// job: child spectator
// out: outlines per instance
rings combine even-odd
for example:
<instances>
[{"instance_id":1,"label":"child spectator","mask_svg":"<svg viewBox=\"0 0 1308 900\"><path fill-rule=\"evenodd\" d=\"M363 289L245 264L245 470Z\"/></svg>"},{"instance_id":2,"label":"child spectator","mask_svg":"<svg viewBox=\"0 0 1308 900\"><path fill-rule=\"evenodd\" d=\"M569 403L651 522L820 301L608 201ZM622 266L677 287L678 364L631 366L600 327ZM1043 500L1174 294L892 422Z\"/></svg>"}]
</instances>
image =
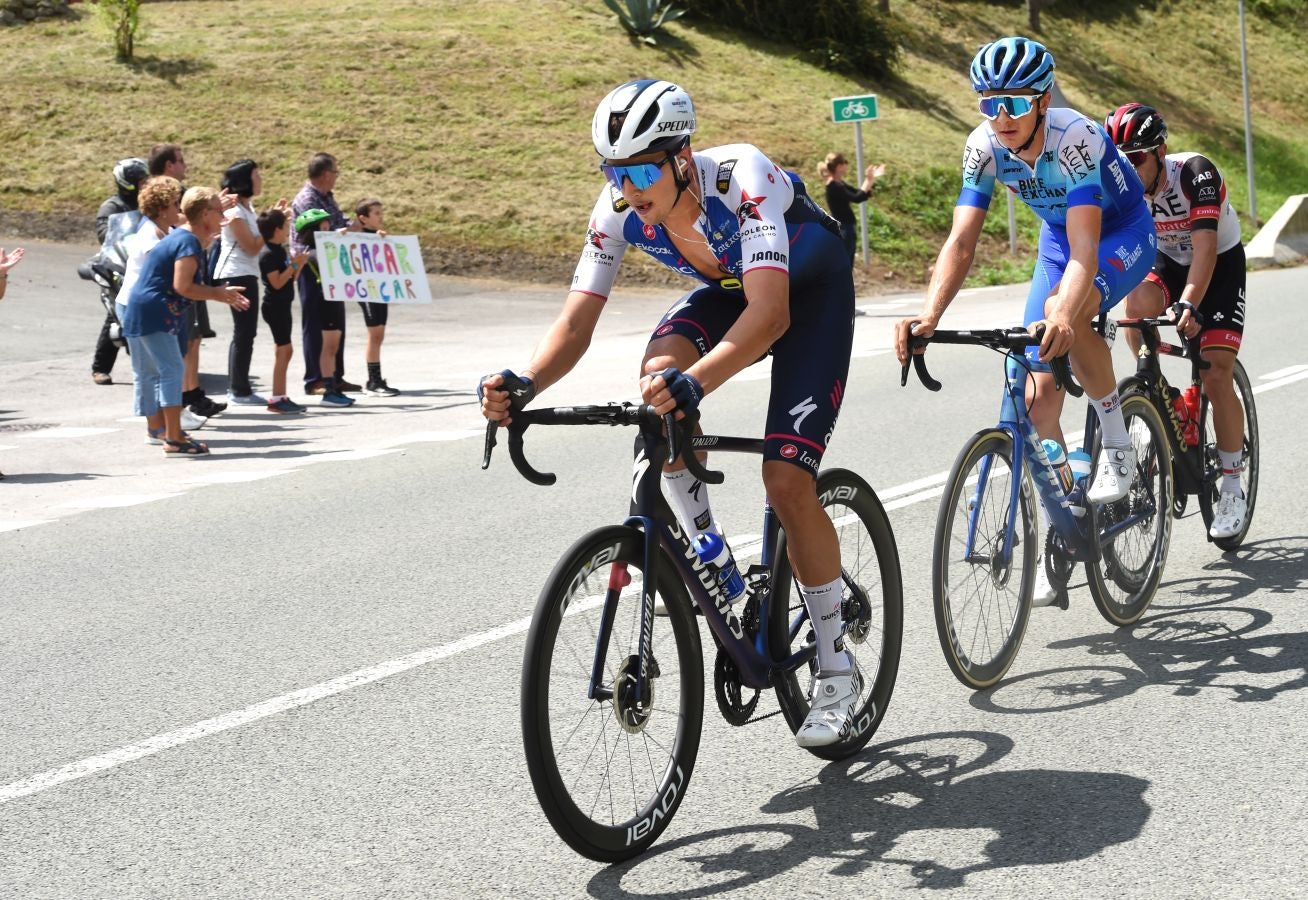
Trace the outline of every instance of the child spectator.
<instances>
[{"instance_id":1,"label":"child spectator","mask_svg":"<svg viewBox=\"0 0 1308 900\"><path fill-rule=\"evenodd\" d=\"M388 320L389 304L378 302L360 302L359 305L363 313L367 330L366 360L368 375L365 391L370 396L396 397L402 392L389 386L382 376L380 354ZM366 198L355 206L356 219L362 232L385 235L383 202L375 198Z\"/></svg>"},{"instance_id":2,"label":"child spectator","mask_svg":"<svg viewBox=\"0 0 1308 900\"><path fill-rule=\"evenodd\" d=\"M287 393L287 370L293 354L291 309L295 294L295 279L309 258L309 253L303 251L291 254L287 249L291 224L283 207L275 207L258 214L257 227L265 245L259 257L259 264L264 294L262 317L272 333L275 349L272 393L267 399L267 410L281 414L302 413L305 407L291 400Z\"/></svg>"},{"instance_id":3,"label":"child spectator","mask_svg":"<svg viewBox=\"0 0 1308 900\"><path fill-rule=\"evenodd\" d=\"M316 259L310 257L298 274L298 281L306 348L316 339L320 347L319 361L321 373L334 372L344 324L344 303L325 300ZM309 250L316 248L316 233L331 229L331 215L324 209L310 208L299 214L295 220L296 243ZM324 374L321 404L340 407L352 406L356 401L343 393L337 377Z\"/></svg>"}]
</instances>

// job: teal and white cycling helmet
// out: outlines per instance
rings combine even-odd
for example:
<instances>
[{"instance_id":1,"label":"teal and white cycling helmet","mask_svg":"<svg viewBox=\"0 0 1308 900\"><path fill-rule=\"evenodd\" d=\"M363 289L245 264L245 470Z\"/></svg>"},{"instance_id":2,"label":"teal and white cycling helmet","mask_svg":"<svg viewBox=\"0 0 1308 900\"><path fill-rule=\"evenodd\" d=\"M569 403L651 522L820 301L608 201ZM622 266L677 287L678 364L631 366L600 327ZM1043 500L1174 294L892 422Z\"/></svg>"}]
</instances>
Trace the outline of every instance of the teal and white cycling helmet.
<instances>
[{"instance_id":1,"label":"teal and white cycling helmet","mask_svg":"<svg viewBox=\"0 0 1308 900\"><path fill-rule=\"evenodd\" d=\"M606 160L624 160L655 151L675 152L685 145L696 129L696 116L693 104L687 92L676 84L664 80L644 79L629 82L614 89L600 103L593 117L592 138L597 153Z\"/></svg>"},{"instance_id":2,"label":"teal and white cycling helmet","mask_svg":"<svg viewBox=\"0 0 1308 900\"><path fill-rule=\"evenodd\" d=\"M1001 38L982 47L973 59L970 70L970 77L974 91L1029 89L1042 93L1047 92L1054 80L1055 61L1052 55L1042 43L1020 36Z\"/></svg>"}]
</instances>

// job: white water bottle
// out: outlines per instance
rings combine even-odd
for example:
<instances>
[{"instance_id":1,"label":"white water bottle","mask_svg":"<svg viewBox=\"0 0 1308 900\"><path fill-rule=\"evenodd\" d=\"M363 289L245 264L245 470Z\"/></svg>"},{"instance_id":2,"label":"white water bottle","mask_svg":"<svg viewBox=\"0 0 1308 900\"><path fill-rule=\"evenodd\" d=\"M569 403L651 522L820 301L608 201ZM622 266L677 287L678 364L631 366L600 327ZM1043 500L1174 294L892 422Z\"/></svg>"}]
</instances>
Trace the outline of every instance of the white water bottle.
<instances>
[{"instance_id":1,"label":"white water bottle","mask_svg":"<svg viewBox=\"0 0 1308 900\"><path fill-rule=\"evenodd\" d=\"M711 567L729 604L734 603L745 593L745 584L728 547L723 539L713 531L707 531L696 536L693 541L695 551L702 561Z\"/></svg>"}]
</instances>

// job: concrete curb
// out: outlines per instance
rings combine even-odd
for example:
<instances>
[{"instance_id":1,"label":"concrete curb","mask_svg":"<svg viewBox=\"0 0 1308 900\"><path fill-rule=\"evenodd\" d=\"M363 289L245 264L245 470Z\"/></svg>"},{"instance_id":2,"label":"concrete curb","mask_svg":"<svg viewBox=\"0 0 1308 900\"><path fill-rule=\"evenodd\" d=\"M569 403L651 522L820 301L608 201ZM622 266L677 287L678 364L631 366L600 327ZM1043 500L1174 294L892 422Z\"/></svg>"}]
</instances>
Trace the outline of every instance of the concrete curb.
<instances>
[{"instance_id":1,"label":"concrete curb","mask_svg":"<svg viewBox=\"0 0 1308 900\"><path fill-rule=\"evenodd\" d=\"M1272 217L1246 245L1246 256L1249 266L1256 269L1276 266L1301 264L1308 258L1308 193L1289 197Z\"/></svg>"}]
</instances>

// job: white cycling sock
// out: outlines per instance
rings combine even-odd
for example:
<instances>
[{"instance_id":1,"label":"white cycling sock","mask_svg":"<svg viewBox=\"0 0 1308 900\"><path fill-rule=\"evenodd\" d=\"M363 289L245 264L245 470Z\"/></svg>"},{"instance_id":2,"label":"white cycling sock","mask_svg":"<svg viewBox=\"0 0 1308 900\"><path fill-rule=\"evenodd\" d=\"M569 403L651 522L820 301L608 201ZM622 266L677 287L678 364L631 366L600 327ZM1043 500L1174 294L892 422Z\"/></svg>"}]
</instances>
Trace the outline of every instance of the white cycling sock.
<instances>
[{"instance_id":1,"label":"white cycling sock","mask_svg":"<svg viewBox=\"0 0 1308 900\"><path fill-rule=\"evenodd\" d=\"M803 597L815 635L819 669L820 673L841 672L848 670L849 660L844 651L841 609L843 578L838 578L828 584L810 588L796 582Z\"/></svg>"},{"instance_id":2,"label":"white cycling sock","mask_svg":"<svg viewBox=\"0 0 1308 900\"><path fill-rule=\"evenodd\" d=\"M1091 398L1099 418L1102 434L1102 442L1104 446L1123 450L1132 446L1125 424L1118 392L1115 388L1110 394L1103 398Z\"/></svg>"},{"instance_id":3,"label":"white cycling sock","mask_svg":"<svg viewBox=\"0 0 1308 900\"><path fill-rule=\"evenodd\" d=\"M1241 476L1243 469L1243 451L1226 452L1219 449L1218 451L1223 473L1223 478L1220 491L1227 492L1242 493Z\"/></svg>"},{"instance_id":4,"label":"white cycling sock","mask_svg":"<svg viewBox=\"0 0 1308 900\"><path fill-rule=\"evenodd\" d=\"M665 492L679 520L688 533L692 535L708 531L711 527L721 537L722 532L711 511L707 486L686 469L662 472Z\"/></svg>"}]
</instances>

